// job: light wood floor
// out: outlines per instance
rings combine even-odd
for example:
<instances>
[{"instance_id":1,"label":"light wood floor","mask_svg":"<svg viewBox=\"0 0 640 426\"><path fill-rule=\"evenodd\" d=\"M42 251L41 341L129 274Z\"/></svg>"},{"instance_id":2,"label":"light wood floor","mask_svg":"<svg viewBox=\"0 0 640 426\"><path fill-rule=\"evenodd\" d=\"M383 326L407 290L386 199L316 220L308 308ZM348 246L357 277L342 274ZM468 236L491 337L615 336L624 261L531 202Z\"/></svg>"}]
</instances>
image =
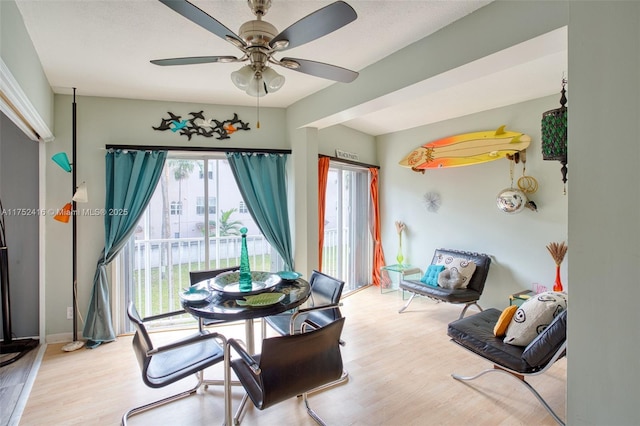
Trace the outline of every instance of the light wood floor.
<instances>
[{"instance_id":1,"label":"light wood floor","mask_svg":"<svg viewBox=\"0 0 640 426\"><path fill-rule=\"evenodd\" d=\"M449 342L446 332L447 324L458 317L461 308L424 299L414 300L408 310L401 314L396 312L403 303L399 293L380 294L378 288L368 288L344 299L343 315L347 318L343 335L346 345L343 349L344 364L350 375L349 382L309 397L311 405L329 425L555 425L554 421L525 387L503 374L486 375L470 383L462 383L451 378L450 373L473 374L492 365ZM149 389L143 383L130 345L131 335L92 350L83 349L68 353L61 351L61 345L49 345L22 417L20 425L118 425L125 410L190 386L192 380L186 379L165 389ZM197 395L133 417L130 425L184 425L223 424L223 408L221 388L211 387ZM261 412L251 405L243 419L245 425L314 425L301 400L294 398ZM557 362L546 375L533 377L530 381L564 419L566 387L566 358ZM243 337L243 325L217 328L228 337ZM221 377L221 368L215 366L205 372L207 377ZM241 388L233 388L234 410L242 397ZM177 334L157 333L153 339L174 339ZM259 337L259 324L255 333Z\"/></svg>"},{"instance_id":2,"label":"light wood floor","mask_svg":"<svg viewBox=\"0 0 640 426\"><path fill-rule=\"evenodd\" d=\"M18 359L0 369L0 401L2 401L2 408L0 411L0 425L4 426L10 424L17 415L17 411L22 409L24 405L24 397L23 392L28 392L27 388L33 378L31 375L31 369L39 355L40 345L28 352ZM8 361L16 357L16 353L0 355L0 361Z\"/></svg>"}]
</instances>

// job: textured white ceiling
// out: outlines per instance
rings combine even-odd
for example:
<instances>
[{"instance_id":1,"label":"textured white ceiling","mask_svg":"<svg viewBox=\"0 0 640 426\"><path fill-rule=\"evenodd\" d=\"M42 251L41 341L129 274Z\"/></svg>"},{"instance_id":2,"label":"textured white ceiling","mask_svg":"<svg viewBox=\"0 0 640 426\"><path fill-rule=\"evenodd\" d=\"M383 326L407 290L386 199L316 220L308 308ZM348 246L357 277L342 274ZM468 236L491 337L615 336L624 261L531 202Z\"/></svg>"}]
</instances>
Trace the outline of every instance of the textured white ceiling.
<instances>
[{"instance_id":1,"label":"textured white ceiling","mask_svg":"<svg viewBox=\"0 0 640 426\"><path fill-rule=\"evenodd\" d=\"M56 93L70 93L73 86L81 95L233 105L255 105L255 100L234 87L229 76L240 64L207 64L170 67L160 67L150 64L148 60L186 56L221 55L237 55L239 51L235 47L184 18L156 0L16 0L50 84ZM286 56L296 57L329 63L357 71L475 11L491 1L441 1L425 0L403 1L347 0L359 15L356 21L324 37L286 52ZM418 125L420 120L409 120L408 112L417 102L424 108L426 99L413 96L398 99L394 108L384 108L385 120L380 120L370 111L344 124L373 135ZM287 80L282 90L261 99L262 106L284 107L335 83L282 68L277 69ZM196 5L236 32L242 23L255 18L244 0L193 0ZM265 19L281 30L332 1L274 0ZM446 90L480 90L492 79L486 76ZM449 105L430 117L431 122L461 114L460 105ZM380 122L391 123L390 114L406 118L393 127L380 127ZM431 89L420 96L447 96L443 89ZM557 92L559 78L555 73L552 82ZM529 63L549 68L549 63ZM478 103L472 109L487 109Z\"/></svg>"}]
</instances>

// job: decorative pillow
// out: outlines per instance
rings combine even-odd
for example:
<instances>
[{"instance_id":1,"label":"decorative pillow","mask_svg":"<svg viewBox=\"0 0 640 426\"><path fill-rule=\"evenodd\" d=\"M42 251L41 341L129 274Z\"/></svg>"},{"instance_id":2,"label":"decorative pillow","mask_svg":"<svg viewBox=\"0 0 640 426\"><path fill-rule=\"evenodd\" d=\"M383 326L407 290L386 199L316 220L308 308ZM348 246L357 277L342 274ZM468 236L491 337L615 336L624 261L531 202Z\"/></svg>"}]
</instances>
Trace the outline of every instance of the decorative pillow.
<instances>
[{"instance_id":1,"label":"decorative pillow","mask_svg":"<svg viewBox=\"0 0 640 426\"><path fill-rule=\"evenodd\" d=\"M521 346L526 346L533 341L535 337L542 333L553 320L558 315L567 308L567 294L562 292L553 292L551 291L538 294L523 303L516 311L508 327L504 343Z\"/></svg>"},{"instance_id":2,"label":"decorative pillow","mask_svg":"<svg viewBox=\"0 0 640 426\"><path fill-rule=\"evenodd\" d=\"M438 277L441 272L445 269L444 265L429 265L424 275L420 281L425 284L433 286L438 286Z\"/></svg>"},{"instance_id":3,"label":"decorative pillow","mask_svg":"<svg viewBox=\"0 0 640 426\"><path fill-rule=\"evenodd\" d=\"M518 307L517 305L511 305L503 310L494 327L493 334L497 337L501 337L505 336L508 327Z\"/></svg>"},{"instance_id":4,"label":"decorative pillow","mask_svg":"<svg viewBox=\"0 0 640 426\"><path fill-rule=\"evenodd\" d=\"M444 265L447 270L451 270L456 269L458 273L462 276L462 284L455 288L466 288L472 276L476 269L476 265L473 261L461 258L456 258L452 256L440 256L436 264L440 265Z\"/></svg>"},{"instance_id":5,"label":"decorative pillow","mask_svg":"<svg viewBox=\"0 0 640 426\"><path fill-rule=\"evenodd\" d=\"M460 273L455 267L451 269L445 269L438 275L437 283L440 287L445 288L451 289L462 288L465 283L464 277Z\"/></svg>"}]
</instances>

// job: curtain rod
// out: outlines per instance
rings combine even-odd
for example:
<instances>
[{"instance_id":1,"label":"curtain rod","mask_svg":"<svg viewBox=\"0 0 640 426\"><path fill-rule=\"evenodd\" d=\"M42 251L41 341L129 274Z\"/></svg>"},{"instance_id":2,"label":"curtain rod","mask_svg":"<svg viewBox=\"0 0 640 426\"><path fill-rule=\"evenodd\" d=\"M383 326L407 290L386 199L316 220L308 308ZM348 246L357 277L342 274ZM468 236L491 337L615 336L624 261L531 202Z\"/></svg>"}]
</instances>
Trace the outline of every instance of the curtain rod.
<instances>
[{"instance_id":1,"label":"curtain rod","mask_svg":"<svg viewBox=\"0 0 640 426\"><path fill-rule=\"evenodd\" d=\"M168 146L146 145L126 145L108 144L104 146L107 149L140 150L156 150L177 151L200 152L243 152L256 153L279 154L291 154L292 150L272 149L258 149L236 148L205 147L181 146Z\"/></svg>"},{"instance_id":2,"label":"curtain rod","mask_svg":"<svg viewBox=\"0 0 640 426\"><path fill-rule=\"evenodd\" d=\"M324 157L328 158L333 161L349 164L362 167L380 169L380 166L376 165L372 165L364 163L354 161L341 158L322 154L318 154L318 158L322 158Z\"/></svg>"}]
</instances>

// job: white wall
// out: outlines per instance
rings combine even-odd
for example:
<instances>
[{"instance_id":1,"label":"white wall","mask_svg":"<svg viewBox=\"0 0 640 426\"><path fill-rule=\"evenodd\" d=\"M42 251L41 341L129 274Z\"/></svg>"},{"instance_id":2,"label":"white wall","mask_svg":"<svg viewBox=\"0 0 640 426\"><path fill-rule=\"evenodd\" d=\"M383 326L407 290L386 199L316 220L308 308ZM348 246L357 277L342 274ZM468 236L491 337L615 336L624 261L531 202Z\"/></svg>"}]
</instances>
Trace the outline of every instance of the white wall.
<instances>
[{"instance_id":1,"label":"white wall","mask_svg":"<svg viewBox=\"0 0 640 426\"><path fill-rule=\"evenodd\" d=\"M20 13L14 0L1 0L0 5L0 55L25 94L48 128L55 132L53 128L53 92L50 87L47 79L41 66L40 61L25 27Z\"/></svg>"},{"instance_id":2,"label":"white wall","mask_svg":"<svg viewBox=\"0 0 640 426\"><path fill-rule=\"evenodd\" d=\"M337 125L319 131L319 153L330 156L334 156L337 149L358 155L358 163L377 165L378 161L377 151L375 145L375 137L371 136L341 125Z\"/></svg>"},{"instance_id":3,"label":"white wall","mask_svg":"<svg viewBox=\"0 0 640 426\"><path fill-rule=\"evenodd\" d=\"M440 247L488 253L493 258L484 292L480 302L481 306L503 309L508 303L508 294L524 289L530 289L533 283L539 283L552 288L555 276L555 265L545 246L551 241L567 241L567 198L564 194L559 161L542 161L540 138L540 123L543 112L560 106L559 95L544 98L383 136L376 138L380 163L383 245L387 264L394 263L398 245L394 223L396 219L405 222L408 229L403 237L404 257L410 263L423 269L430 263L434 249ZM526 209L516 214L506 214L496 207L496 196L500 191L511 186L510 162L504 159L471 166L430 170L422 174L400 166L398 162L419 145L444 137L464 133L496 129L505 124L507 130L522 132L531 136L532 140L526 156L526 173L539 181L539 190L529 197L539 206L537 212ZM424 203L424 193L433 191L441 195L441 207L437 213L429 212ZM514 166L515 186L523 171L521 163ZM566 264L561 269L566 290L570 287Z\"/></svg>"},{"instance_id":4,"label":"white wall","mask_svg":"<svg viewBox=\"0 0 640 426\"><path fill-rule=\"evenodd\" d=\"M640 378L638 308L640 289L638 282L638 265L640 258L640 136L640 2L571 2L569 33L569 148L572 189L569 193L569 232L571 260L568 266L572 283L568 331L568 425L639 425L638 396Z\"/></svg>"}]
</instances>

